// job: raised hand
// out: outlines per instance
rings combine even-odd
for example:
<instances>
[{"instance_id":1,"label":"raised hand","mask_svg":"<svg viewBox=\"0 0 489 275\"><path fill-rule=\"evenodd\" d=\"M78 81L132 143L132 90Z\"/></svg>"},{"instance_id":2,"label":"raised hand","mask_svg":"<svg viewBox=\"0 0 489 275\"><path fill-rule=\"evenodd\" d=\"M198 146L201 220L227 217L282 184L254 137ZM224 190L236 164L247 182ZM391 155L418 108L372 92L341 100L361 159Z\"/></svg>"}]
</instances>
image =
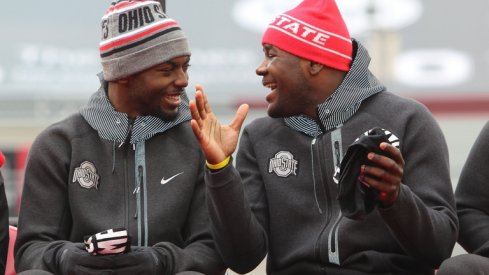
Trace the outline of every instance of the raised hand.
<instances>
[{"instance_id":1,"label":"raised hand","mask_svg":"<svg viewBox=\"0 0 489 275\"><path fill-rule=\"evenodd\" d=\"M240 131L249 109L248 104L243 104L239 107L233 120L229 125L221 125L217 118L212 111L206 96L201 85L196 85L196 90L195 101L193 100L189 102L192 118L191 125L194 133L199 142L208 162L212 164L220 163L233 153L236 149Z\"/></svg>"},{"instance_id":2,"label":"raised hand","mask_svg":"<svg viewBox=\"0 0 489 275\"><path fill-rule=\"evenodd\" d=\"M380 155L370 152L367 157L371 162L375 163L377 167L372 166L362 165L359 180L363 183L378 190L380 203L385 207L391 206L397 199L399 194L401 182L403 177L403 171L405 162L399 149L388 143L383 142L380 145L381 150L387 152L388 157Z\"/></svg>"}]
</instances>

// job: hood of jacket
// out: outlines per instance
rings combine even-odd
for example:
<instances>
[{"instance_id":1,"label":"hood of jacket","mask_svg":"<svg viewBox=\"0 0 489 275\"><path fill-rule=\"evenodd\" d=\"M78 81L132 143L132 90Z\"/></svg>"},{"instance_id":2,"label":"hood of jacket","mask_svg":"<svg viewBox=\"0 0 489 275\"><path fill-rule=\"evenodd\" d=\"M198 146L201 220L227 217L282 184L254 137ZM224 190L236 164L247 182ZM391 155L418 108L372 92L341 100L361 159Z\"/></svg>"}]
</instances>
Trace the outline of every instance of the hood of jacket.
<instances>
[{"instance_id":1,"label":"hood of jacket","mask_svg":"<svg viewBox=\"0 0 489 275\"><path fill-rule=\"evenodd\" d=\"M179 109L179 114L173 121L165 121L157 117L151 116L139 116L135 119L130 128L130 120L127 114L116 111L107 96L107 83L103 78L102 74L98 74L101 86L97 92L92 95L87 104L80 109L80 113L84 118L98 133L101 138L122 144L128 137L131 144L135 144L141 141L144 141L159 133L162 133L182 123L191 119L189 107L189 101L186 93L183 94Z\"/></svg>"},{"instance_id":2,"label":"hood of jacket","mask_svg":"<svg viewBox=\"0 0 489 275\"><path fill-rule=\"evenodd\" d=\"M342 83L332 95L324 102L317 106L317 111L322 125L318 125L313 119L304 115L290 117L284 118L286 125L295 130L310 136L315 137L325 132L342 126L348 119L354 115L359 108L363 100L386 89L374 75L370 71L368 67L371 59L367 51L360 42L353 39L354 51L354 58L350 70L346 75Z\"/></svg>"}]
</instances>

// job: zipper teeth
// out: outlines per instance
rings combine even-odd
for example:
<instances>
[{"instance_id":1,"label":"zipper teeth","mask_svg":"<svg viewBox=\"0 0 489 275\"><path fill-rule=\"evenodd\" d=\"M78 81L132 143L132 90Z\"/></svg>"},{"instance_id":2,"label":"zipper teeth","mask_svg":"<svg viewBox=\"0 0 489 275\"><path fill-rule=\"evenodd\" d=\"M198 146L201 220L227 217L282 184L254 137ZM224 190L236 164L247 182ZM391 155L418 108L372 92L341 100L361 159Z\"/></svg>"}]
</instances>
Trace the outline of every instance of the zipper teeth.
<instances>
[{"instance_id":1,"label":"zipper teeth","mask_svg":"<svg viewBox=\"0 0 489 275\"><path fill-rule=\"evenodd\" d=\"M340 265L339 253L338 244L338 238L337 236L338 232L339 224L342 218L343 217L341 212L340 212L337 219L333 225L329 233L328 240L328 252L329 262L335 264Z\"/></svg>"},{"instance_id":2,"label":"zipper teeth","mask_svg":"<svg viewBox=\"0 0 489 275\"><path fill-rule=\"evenodd\" d=\"M143 168L139 166L138 167L138 175L136 181L135 179L136 188L137 192L135 193L136 199L136 206L134 218L137 219L138 235L138 245L141 246L141 224L140 205L141 201L140 194L141 194L140 189L140 183L142 175L140 172L140 168Z\"/></svg>"},{"instance_id":3,"label":"zipper teeth","mask_svg":"<svg viewBox=\"0 0 489 275\"><path fill-rule=\"evenodd\" d=\"M323 212L320 206L318 199L316 188L316 184L314 166L314 157L313 148L316 142L316 138L314 138L312 142L310 147L311 155L311 165L312 169L313 185L314 195L316 204L320 214L324 213Z\"/></svg>"},{"instance_id":4,"label":"zipper teeth","mask_svg":"<svg viewBox=\"0 0 489 275\"><path fill-rule=\"evenodd\" d=\"M141 215L142 210L141 212L142 205L141 207L142 201L141 197L143 192L145 192L144 183L144 174L142 165L138 165L138 172L139 178L138 187L140 191L138 195L138 209L139 217L139 222L140 224L144 224L144 215ZM144 238L145 238L145 234L141 231L141 243Z\"/></svg>"},{"instance_id":5,"label":"zipper teeth","mask_svg":"<svg viewBox=\"0 0 489 275\"><path fill-rule=\"evenodd\" d=\"M129 142L131 134L132 136L133 122L130 121L128 127L127 134L124 141L122 141L118 147L121 148L125 143L127 140L127 147L125 148L124 169L125 185L124 183L125 195L125 211L124 218L126 226L126 230L129 230L130 219L129 214L130 216L130 196L129 192L130 188L129 185L130 183L129 178L128 161L130 149Z\"/></svg>"},{"instance_id":6,"label":"zipper teeth","mask_svg":"<svg viewBox=\"0 0 489 275\"><path fill-rule=\"evenodd\" d=\"M138 242L140 246L147 246L148 242L148 230L147 215L148 217L147 208L146 172L145 155L145 146L144 142L140 142L134 145L136 150L135 155L135 163L137 170L137 181L136 179L138 193L136 195L137 206L138 228Z\"/></svg>"},{"instance_id":7,"label":"zipper teeth","mask_svg":"<svg viewBox=\"0 0 489 275\"><path fill-rule=\"evenodd\" d=\"M340 209L338 216L332 226L329 232L328 237L328 254L329 262L335 264L340 265L338 235L339 225L341 221L343 216ZM342 158L342 151L340 142L342 141L341 134L341 127L331 133L332 150L332 156L335 163L334 167L335 175L337 170L340 166ZM333 178L334 181L334 175Z\"/></svg>"},{"instance_id":8,"label":"zipper teeth","mask_svg":"<svg viewBox=\"0 0 489 275\"><path fill-rule=\"evenodd\" d=\"M333 241L337 236L337 231L339 227L339 224L342 218L343 217L341 211L340 213L337 220L335 222L330 233L330 238ZM333 253L337 252L337 242L336 245L332 246L331 245L331 250Z\"/></svg>"},{"instance_id":9,"label":"zipper teeth","mask_svg":"<svg viewBox=\"0 0 489 275\"><path fill-rule=\"evenodd\" d=\"M125 198L125 204L124 208L125 210L124 217L126 229L130 229L128 228L129 224L129 218L128 218L130 210L129 209L129 196L131 195L127 194L130 192L128 187L129 183L128 174L128 170L127 157L128 153L127 149L125 153L124 164L124 176L125 184L124 182Z\"/></svg>"},{"instance_id":10,"label":"zipper teeth","mask_svg":"<svg viewBox=\"0 0 489 275\"><path fill-rule=\"evenodd\" d=\"M317 258L320 263L323 263L324 261L321 257L321 240L330 222L331 216L331 198L330 198L328 190L324 190L328 207L327 208L327 214L324 220L325 222L324 226L321 229L318 235L315 248L315 254ZM313 159L313 155L314 157L313 145L315 145L317 141L317 136L313 141L311 145L311 155ZM313 176L314 184L316 183L315 180L314 161L312 162L313 170ZM318 207L319 207L319 203L316 196L316 201L318 203ZM319 167L321 164L321 162L319 158ZM315 194L316 195L316 188L314 188ZM316 149L319 150L319 148ZM326 173L327 175L327 170Z\"/></svg>"},{"instance_id":11,"label":"zipper teeth","mask_svg":"<svg viewBox=\"0 0 489 275\"><path fill-rule=\"evenodd\" d=\"M147 195L147 188L146 181L144 181L142 182L143 196L143 202L144 220L144 246L148 246L148 232L149 228L148 223L148 209L147 200L148 202Z\"/></svg>"}]
</instances>

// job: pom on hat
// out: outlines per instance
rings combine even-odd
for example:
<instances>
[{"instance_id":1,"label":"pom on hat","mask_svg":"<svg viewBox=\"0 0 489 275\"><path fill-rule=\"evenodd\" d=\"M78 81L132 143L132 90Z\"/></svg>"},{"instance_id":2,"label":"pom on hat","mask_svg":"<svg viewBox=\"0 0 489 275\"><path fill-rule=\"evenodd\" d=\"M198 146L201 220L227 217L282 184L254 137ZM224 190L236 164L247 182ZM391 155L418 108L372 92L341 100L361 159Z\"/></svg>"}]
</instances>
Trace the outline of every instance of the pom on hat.
<instances>
[{"instance_id":1,"label":"pom on hat","mask_svg":"<svg viewBox=\"0 0 489 275\"><path fill-rule=\"evenodd\" d=\"M176 21L168 17L163 11L160 2L149 0L119 0L112 3L102 18L102 39L99 46L103 69L104 79L108 81L116 80L142 71L151 67L168 61L174 58L191 54L186 37Z\"/></svg>"},{"instance_id":2,"label":"pom on hat","mask_svg":"<svg viewBox=\"0 0 489 275\"><path fill-rule=\"evenodd\" d=\"M0 166L1 168L4 164L6 159L2 152L0 150Z\"/></svg>"},{"instance_id":3,"label":"pom on hat","mask_svg":"<svg viewBox=\"0 0 489 275\"><path fill-rule=\"evenodd\" d=\"M348 30L339 10L334 0L305 0L296 7L276 17L268 26L262 38L262 44L270 44L302 58L317 62L338 70L345 71L349 71L352 60L352 42Z\"/></svg>"}]
</instances>

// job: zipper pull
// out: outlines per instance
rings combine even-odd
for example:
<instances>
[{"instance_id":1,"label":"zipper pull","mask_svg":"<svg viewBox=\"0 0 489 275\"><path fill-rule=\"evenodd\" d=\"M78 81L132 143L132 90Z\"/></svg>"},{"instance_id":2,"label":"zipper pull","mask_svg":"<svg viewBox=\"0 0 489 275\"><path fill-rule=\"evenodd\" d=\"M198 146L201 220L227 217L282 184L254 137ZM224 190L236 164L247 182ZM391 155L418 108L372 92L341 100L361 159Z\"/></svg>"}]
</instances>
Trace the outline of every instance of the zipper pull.
<instances>
[{"instance_id":1,"label":"zipper pull","mask_svg":"<svg viewBox=\"0 0 489 275\"><path fill-rule=\"evenodd\" d=\"M133 194L139 193L140 189L140 185L142 184L143 180L143 168L140 164L138 167L138 179L136 181L136 186L133 192Z\"/></svg>"},{"instance_id":2,"label":"zipper pull","mask_svg":"<svg viewBox=\"0 0 489 275\"><path fill-rule=\"evenodd\" d=\"M340 152L339 141L335 141L334 144L334 152L336 163L334 169L333 181L338 185L339 183L340 165L341 164L340 157Z\"/></svg>"}]
</instances>

